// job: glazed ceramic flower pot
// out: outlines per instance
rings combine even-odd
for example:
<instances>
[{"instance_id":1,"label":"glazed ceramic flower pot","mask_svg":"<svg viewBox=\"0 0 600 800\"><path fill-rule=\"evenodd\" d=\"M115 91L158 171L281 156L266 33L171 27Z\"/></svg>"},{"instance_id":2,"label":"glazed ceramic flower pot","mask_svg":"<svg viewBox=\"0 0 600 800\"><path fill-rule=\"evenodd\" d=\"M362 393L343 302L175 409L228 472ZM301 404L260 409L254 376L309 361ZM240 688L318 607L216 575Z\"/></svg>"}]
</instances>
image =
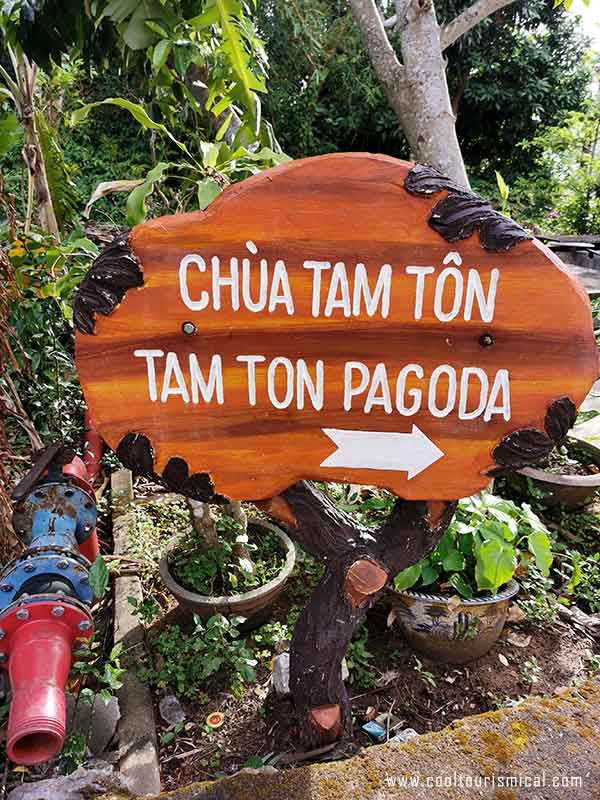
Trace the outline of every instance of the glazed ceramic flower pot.
<instances>
[{"instance_id":1,"label":"glazed ceramic flower pot","mask_svg":"<svg viewBox=\"0 0 600 800\"><path fill-rule=\"evenodd\" d=\"M295 564L296 550L292 541L281 529L269 522L258 518L249 518L248 523L249 532L254 529L264 533L272 533L278 537L286 559L283 568L276 577L265 584L248 592L227 596L207 596L188 590L178 583L170 571L168 560L169 555L181 540L181 536L175 537L169 544L159 563L159 569L162 580L181 605L193 611L201 617L206 619L216 614L222 614L226 616L241 616L247 618L246 628L259 624L266 618L273 603L282 592Z\"/></svg>"},{"instance_id":2,"label":"glazed ceramic flower pot","mask_svg":"<svg viewBox=\"0 0 600 800\"><path fill-rule=\"evenodd\" d=\"M510 599L519 591L518 584L512 579L499 594L484 598L469 600L463 599L457 604L455 599L409 591L390 590L394 600L395 617L408 643L420 653L436 661L458 664L466 663L485 655L499 637L506 621Z\"/></svg>"}]
</instances>

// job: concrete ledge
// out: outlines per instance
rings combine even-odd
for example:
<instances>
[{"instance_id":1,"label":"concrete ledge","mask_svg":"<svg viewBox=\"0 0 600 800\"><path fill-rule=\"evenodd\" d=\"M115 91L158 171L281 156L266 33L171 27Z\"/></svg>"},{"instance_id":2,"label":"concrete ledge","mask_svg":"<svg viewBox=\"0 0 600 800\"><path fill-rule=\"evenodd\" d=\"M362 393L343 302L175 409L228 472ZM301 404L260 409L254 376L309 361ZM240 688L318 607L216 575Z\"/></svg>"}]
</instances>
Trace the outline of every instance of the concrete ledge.
<instances>
[{"instance_id":1,"label":"concrete ledge","mask_svg":"<svg viewBox=\"0 0 600 800\"><path fill-rule=\"evenodd\" d=\"M157 795L161 790L155 722L151 693L132 671L128 671L122 678L123 685L118 694L121 716L118 728L119 742L119 769L137 796ZM123 644L123 665L129 667L144 647L144 632L128 601L130 596L139 601L143 600L140 580L135 576L116 577L114 588L114 642ZM120 470L112 474L111 481L114 549L115 555L127 555L129 546L130 515L125 510L133 498L131 474L129 470Z\"/></svg>"},{"instance_id":2,"label":"concrete ledge","mask_svg":"<svg viewBox=\"0 0 600 800\"><path fill-rule=\"evenodd\" d=\"M493 800L597 800L600 796L600 683L590 682L576 689L566 689L549 698L531 698L514 707L463 719L436 733L424 735L399 745L374 746L350 760L309 766L268 774L257 771L244 772L218 782L197 784L161 795L162 800L337 800L397 800L402 797L420 800L467 800L478 798ZM126 800L128 795L104 794L104 800Z\"/></svg>"}]
</instances>

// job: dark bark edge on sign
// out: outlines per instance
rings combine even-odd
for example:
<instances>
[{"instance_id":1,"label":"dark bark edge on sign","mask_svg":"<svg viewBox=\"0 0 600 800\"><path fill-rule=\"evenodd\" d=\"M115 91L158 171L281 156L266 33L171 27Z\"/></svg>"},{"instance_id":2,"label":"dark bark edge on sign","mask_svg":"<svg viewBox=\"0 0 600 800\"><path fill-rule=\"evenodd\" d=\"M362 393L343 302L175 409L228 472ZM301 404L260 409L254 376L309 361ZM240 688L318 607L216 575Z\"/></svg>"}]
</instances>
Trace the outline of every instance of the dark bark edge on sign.
<instances>
[{"instance_id":1,"label":"dark bark edge on sign","mask_svg":"<svg viewBox=\"0 0 600 800\"><path fill-rule=\"evenodd\" d=\"M469 237L478 229L483 248L492 251L503 251L511 248L521 241L533 238L524 229L512 220L495 211L489 202L467 191L429 165L417 164L409 172L404 182L404 188L412 194L423 195L432 195L447 189L448 195L438 202L432 210L428 221L430 226L445 239L450 242L456 242Z\"/></svg>"},{"instance_id":2,"label":"dark bark edge on sign","mask_svg":"<svg viewBox=\"0 0 600 800\"><path fill-rule=\"evenodd\" d=\"M548 407L544 422L545 432L533 427L527 427L516 431L504 437L492 452L495 462L501 467L513 469L519 469L536 463L549 455L555 445L564 438L575 423L577 413L576 406L567 395L555 399Z\"/></svg>"},{"instance_id":3,"label":"dark bark edge on sign","mask_svg":"<svg viewBox=\"0 0 600 800\"><path fill-rule=\"evenodd\" d=\"M562 396L554 401L548 408L545 419L545 429L550 438L556 442L560 442L574 425L577 415L577 410L575 405L571 399L567 396Z\"/></svg>"},{"instance_id":4,"label":"dark bark edge on sign","mask_svg":"<svg viewBox=\"0 0 600 800\"><path fill-rule=\"evenodd\" d=\"M514 469L520 469L535 463L548 456L554 447L555 442L541 430L533 427L526 427L505 436L492 452L493 459L499 466Z\"/></svg>"},{"instance_id":5,"label":"dark bark edge on sign","mask_svg":"<svg viewBox=\"0 0 600 800\"><path fill-rule=\"evenodd\" d=\"M74 301L74 324L81 333L92 335L95 331L95 314L99 313L108 316L116 309L128 289L143 286L143 274L141 266L129 243L129 232L125 232L116 237L95 260L81 284Z\"/></svg>"},{"instance_id":6,"label":"dark bark edge on sign","mask_svg":"<svg viewBox=\"0 0 600 800\"><path fill-rule=\"evenodd\" d=\"M218 501L224 499L215 495L213 481L208 473L195 473L190 475L187 463L183 458L175 457L170 459L161 475L154 471L154 452L150 439L143 434L131 432L122 439L116 449L117 456L126 468L130 469L134 475L142 475L157 481L170 490L196 500L205 502L211 500Z\"/></svg>"}]
</instances>

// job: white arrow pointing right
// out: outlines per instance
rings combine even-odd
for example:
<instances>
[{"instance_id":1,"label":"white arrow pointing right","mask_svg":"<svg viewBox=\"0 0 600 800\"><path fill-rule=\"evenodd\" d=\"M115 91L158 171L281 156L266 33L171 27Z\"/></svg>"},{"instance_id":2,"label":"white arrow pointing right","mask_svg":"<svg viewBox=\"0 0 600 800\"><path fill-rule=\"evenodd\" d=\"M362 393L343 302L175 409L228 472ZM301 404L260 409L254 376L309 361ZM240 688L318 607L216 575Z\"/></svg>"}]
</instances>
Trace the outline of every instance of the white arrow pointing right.
<instances>
[{"instance_id":1,"label":"white arrow pointing right","mask_svg":"<svg viewBox=\"0 0 600 800\"><path fill-rule=\"evenodd\" d=\"M350 430L325 428L321 430L336 444L337 449L321 463L321 467L339 467L383 470L406 471L408 480L413 478L445 455L417 426L413 424L411 433L405 433Z\"/></svg>"}]
</instances>

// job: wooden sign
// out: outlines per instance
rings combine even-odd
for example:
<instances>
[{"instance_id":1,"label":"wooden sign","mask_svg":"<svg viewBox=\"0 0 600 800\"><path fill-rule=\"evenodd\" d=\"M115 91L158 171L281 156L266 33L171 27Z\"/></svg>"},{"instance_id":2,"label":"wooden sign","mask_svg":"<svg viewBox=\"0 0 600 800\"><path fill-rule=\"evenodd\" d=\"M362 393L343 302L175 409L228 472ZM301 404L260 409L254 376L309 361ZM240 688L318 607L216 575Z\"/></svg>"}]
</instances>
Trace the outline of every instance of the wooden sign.
<instances>
[{"instance_id":1,"label":"wooden sign","mask_svg":"<svg viewBox=\"0 0 600 800\"><path fill-rule=\"evenodd\" d=\"M264 172L226 190L205 212L159 218L137 226L101 254L85 280L75 304L77 366L94 425L121 457L139 470L159 475L172 488L200 498L212 489L232 499L270 498L299 479L378 484L406 499L454 499L482 489L498 466L519 467L543 457L574 421L575 410L599 372L588 297L555 255L484 201L462 190L430 168L367 154L338 154L298 161Z\"/></svg>"}]
</instances>

